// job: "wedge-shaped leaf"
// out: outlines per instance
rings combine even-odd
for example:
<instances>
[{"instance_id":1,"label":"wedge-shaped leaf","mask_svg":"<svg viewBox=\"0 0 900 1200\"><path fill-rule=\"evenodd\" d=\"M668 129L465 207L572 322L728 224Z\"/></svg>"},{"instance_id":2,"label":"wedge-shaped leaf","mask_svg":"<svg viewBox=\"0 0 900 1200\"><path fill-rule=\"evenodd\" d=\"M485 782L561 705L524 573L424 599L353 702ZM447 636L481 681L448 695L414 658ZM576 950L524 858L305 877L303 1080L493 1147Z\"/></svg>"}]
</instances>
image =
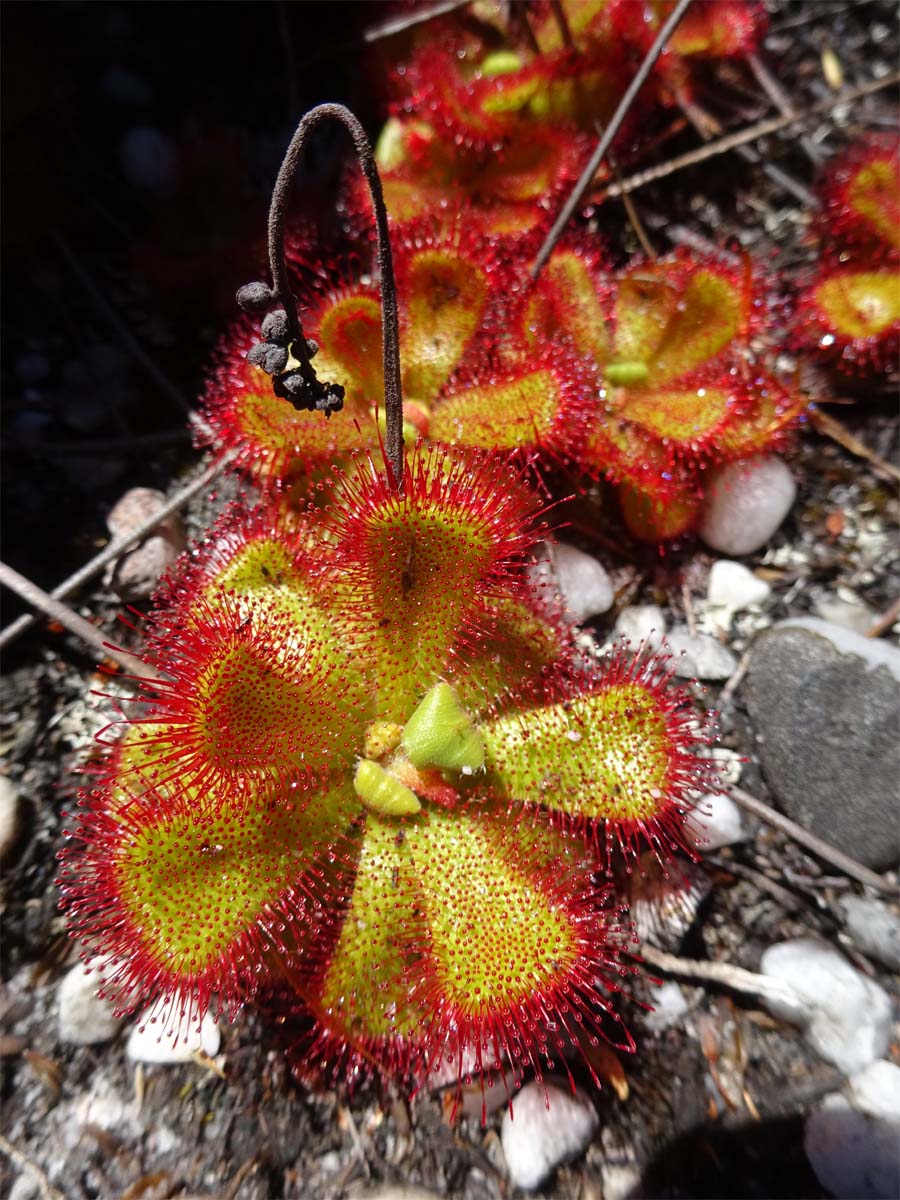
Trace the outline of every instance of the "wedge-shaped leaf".
<instances>
[{"instance_id":1,"label":"wedge-shaped leaf","mask_svg":"<svg viewBox=\"0 0 900 1200\"><path fill-rule=\"evenodd\" d=\"M464 253L461 248L436 246L398 255L399 283L403 304L402 354L404 391L409 400L430 405L457 366L480 324L488 299L488 280L484 271L474 260L474 252Z\"/></svg>"},{"instance_id":2,"label":"wedge-shaped leaf","mask_svg":"<svg viewBox=\"0 0 900 1200\"><path fill-rule=\"evenodd\" d=\"M155 687L159 695L150 714L142 720L142 743L148 754L142 771L156 763L163 781L180 776L184 786L211 786L236 796L246 791L250 780L322 777L350 761L359 752L370 716L370 688L334 629L324 627L315 608L309 606L301 620L292 609L257 601L248 613L245 603L223 593L215 606L194 605L189 614L183 609L168 613L155 638L169 681Z\"/></svg>"},{"instance_id":3,"label":"wedge-shaped leaf","mask_svg":"<svg viewBox=\"0 0 900 1200\"><path fill-rule=\"evenodd\" d=\"M712 360L740 333L749 318L749 299L745 294L742 281L734 272L715 265L689 265L676 261L643 264L630 270L620 277L616 296L613 362L617 364L644 364L648 370L646 387L663 387Z\"/></svg>"},{"instance_id":4,"label":"wedge-shaped leaf","mask_svg":"<svg viewBox=\"0 0 900 1200\"><path fill-rule=\"evenodd\" d=\"M344 405L350 412L366 413L382 401L383 385L380 300L363 289L346 295L330 296L309 321L311 334L320 346L314 363L318 377L342 384L346 392Z\"/></svg>"},{"instance_id":5,"label":"wedge-shaped leaf","mask_svg":"<svg viewBox=\"0 0 900 1200\"><path fill-rule=\"evenodd\" d=\"M180 796L177 803L151 792L127 805L108 806L95 798L81 815L77 835L85 849L70 851L64 861L62 888L71 923L80 936L121 965L107 977L106 992L122 1007L132 1007L153 994L198 993L203 1006L214 992L226 1003L239 1003L259 987L261 965L270 954L292 953L320 935L312 911L323 902L316 861L339 853L346 828L359 804L348 787L309 796L303 804L279 794L259 795L255 804L234 806L227 796L201 792Z\"/></svg>"},{"instance_id":6,"label":"wedge-shaped leaf","mask_svg":"<svg viewBox=\"0 0 900 1200\"><path fill-rule=\"evenodd\" d=\"M888 246L900 251L900 182L898 178L898 158L896 153L884 152L863 163L848 181L845 192L847 204L851 211L870 227Z\"/></svg>"},{"instance_id":7,"label":"wedge-shaped leaf","mask_svg":"<svg viewBox=\"0 0 900 1200\"><path fill-rule=\"evenodd\" d=\"M736 387L732 389L697 384L693 387L682 389L671 388L647 389L629 388L623 396L619 410L622 417L641 426L654 436L664 441L698 447L734 422L734 418L740 411L742 392Z\"/></svg>"},{"instance_id":8,"label":"wedge-shaped leaf","mask_svg":"<svg viewBox=\"0 0 900 1200\"><path fill-rule=\"evenodd\" d=\"M486 598L501 589L512 564L530 543L533 505L511 469L509 486L496 489L494 463L476 454L423 448L408 457L402 495L388 485L384 477L361 466L357 475L348 475L338 487L332 536L340 549L334 564L333 592L342 605L346 623L362 653L378 664L378 718L403 724L446 666L454 646L472 639L481 625Z\"/></svg>"},{"instance_id":9,"label":"wedge-shaped leaf","mask_svg":"<svg viewBox=\"0 0 900 1200\"><path fill-rule=\"evenodd\" d=\"M900 322L900 276L896 267L888 266L881 271L861 272L841 272L831 275L813 289L812 297L821 312L823 326L843 341L881 337Z\"/></svg>"},{"instance_id":10,"label":"wedge-shaped leaf","mask_svg":"<svg viewBox=\"0 0 900 1200\"><path fill-rule=\"evenodd\" d=\"M691 752L703 739L684 714L684 692L669 687L669 674L661 660L637 661L629 667L621 656L589 693L573 694L570 698L486 721L480 727L484 745L488 781L497 792L512 801L541 806L588 829L604 826L622 845L632 845L638 833L665 852L666 842L677 842L679 825L690 802L690 791L703 783L705 767Z\"/></svg>"},{"instance_id":11,"label":"wedge-shaped leaf","mask_svg":"<svg viewBox=\"0 0 900 1200\"><path fill-rule=\"evenodd\" d=\"M406 837L410 822L392 822L371 814L367 816L349 904L342 916L340 932L319 982L311 984L309 999L315 1013L328 1033L376 1056L380 1043L417 1037L426 1021L426 1011L417 1000L422 978L421 959L427 948L427 938L419 905L416 869Z\"/></svg>"},{"instance_id":12,"label":"wedge-shaped leaf","mask_svg":"<svg viewBox=\"0 0 900 1200\"><path fill-rule=\"evenodd\" d=\"M537 281L534 293L524 305L522 331L528 346L544 345L558 334L568 337L577 355L591 358L601 367L605 366L611 355L611 344L607 324L608 314L600 295L608 302L609 286L603 287L598 264L572 249L563 247L554 251Z\"/></svg>"}]
</instances>

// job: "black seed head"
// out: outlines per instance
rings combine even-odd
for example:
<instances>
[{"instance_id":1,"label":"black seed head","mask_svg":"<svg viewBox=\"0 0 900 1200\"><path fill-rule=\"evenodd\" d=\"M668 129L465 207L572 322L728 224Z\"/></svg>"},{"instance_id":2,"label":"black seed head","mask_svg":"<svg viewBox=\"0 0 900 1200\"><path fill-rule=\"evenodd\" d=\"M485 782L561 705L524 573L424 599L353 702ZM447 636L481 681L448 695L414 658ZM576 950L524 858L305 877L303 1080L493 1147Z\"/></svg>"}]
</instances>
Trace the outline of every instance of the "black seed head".
<instances>
[{"instance_id":1,"label":"black seed head","mask_svg":"<svg viewBox=\"0 0 900 1200\"><path fill-rule=\"evenodd\" d=\"M276 375L282 372L287 364L288 358L288 352L286 348L268 343L263 343L266 347L266 352L261 365L266 372L271 375Z\"/></svg>"},{"instance_id":2,"label":"black seed head","mask_svg":"<svg viewBox=\"0 0 900 1200\"><path fill-rule=\"evenodd\" d=\"M259 281L255 281L242 286L236 293L236 302L243 310L249 313L255 313L262 312L272 304L275 299L275 295L270 287Z\"/></svg>"},{"instance_id":3,"label":"black seed head","mask_svg":"<svg viewBox=\"0 0 900 1200\"><path fill-rule=\"evenodd\" d=\"M266 342L256 342L250 349L247 354L247 361L253 365L263 367L265 359L270 347Z\"/></svg>"},{"instance_id":4,"label":"black seed head","mask_svg":"<svg viewBox=\"0 0 900 1200\"><path fill-rule=\"evenodd\" d=\"M261 325L261 334L266 341L278 345L286 346L288 335L288 322L286 313L282 308L269 312L264 318Z\"/></svg>"}]
</instances>

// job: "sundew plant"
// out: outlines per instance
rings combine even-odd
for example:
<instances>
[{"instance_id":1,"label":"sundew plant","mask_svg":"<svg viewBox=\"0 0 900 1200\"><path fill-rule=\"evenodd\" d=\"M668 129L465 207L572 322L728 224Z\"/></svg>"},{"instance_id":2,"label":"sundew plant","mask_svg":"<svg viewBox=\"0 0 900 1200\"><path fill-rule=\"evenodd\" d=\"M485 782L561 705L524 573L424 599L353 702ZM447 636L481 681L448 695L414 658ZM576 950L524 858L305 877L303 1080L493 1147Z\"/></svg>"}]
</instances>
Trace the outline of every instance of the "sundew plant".
<instances>
[{"instance_id":1,"label":"sundew plant","mask_svg":"<svg viewBox=\"0 0 900 1200\"><path fill-rule=\"evenodd\" d=\"M319 454L304 497L292 474L290 506L283 502L288 456L264 459L260 501L229 510L170 574L152 618L137 713L105 731L102 763L83 793L62 861L60 884L69 924L89 961L101 954L102 991L124 1011L161 999L172 1014L256 1006L299 1034L290 1052L296 1071L346 1083L367 1072L420 1083L442 1064L464 1077L562 1067L602 1039L632 1049L616 1005L638 949L615 883L648 848L666 865L685 840L684 822L699 794L711 789L710 728L662 657L623 647L603 659L584 652L553 591L530 572L536 541L549 535L551 511L535 487L528 457L479 437L422 436L404 420L404 388L414 389L414 405L440 417L446 386L469 335L457 301L476 293L470 244L423 240L425 266L404 243L401 279L420 280L399 304L380 182L363 130L347 110L326 104L304 117L287 152L269 214L271 283L241 288L238 301L261 320L261 337L247 353L253 387L276 425L298 418L320 447L353 405L355 440ZM367 354L350 370L355 336L368 348L369 293L353 293L340 319L317 318L315 340L302 325L283 251L288 186L309 131L328 118L349 129L373 194L381 291L378 383ZM603 349L599 368L625 388L664 382L658 346L634 339ZM511 336L509 363L542 332L528 322ZM731 295L735 284L712 273L708 285ZM690 360L669 366L670 381L695 368ZM449 309L451 336L434 322ZM543 382L528 384L540 403ZM492 409L483 398L482 431Z\"/></svg>"}]
</instances>

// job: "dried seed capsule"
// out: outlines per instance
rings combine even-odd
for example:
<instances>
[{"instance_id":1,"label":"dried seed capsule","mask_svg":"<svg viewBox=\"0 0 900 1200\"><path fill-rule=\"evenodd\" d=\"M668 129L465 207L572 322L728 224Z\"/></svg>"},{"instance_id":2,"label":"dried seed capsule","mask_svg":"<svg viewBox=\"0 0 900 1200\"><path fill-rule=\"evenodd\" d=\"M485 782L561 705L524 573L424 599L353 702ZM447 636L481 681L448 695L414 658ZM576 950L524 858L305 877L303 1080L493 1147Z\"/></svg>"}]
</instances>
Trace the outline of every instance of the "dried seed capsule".
<instances>
[{"instance_id":1,"label":"dried seed capsule","mask_svg":"<svg viewBox=\"0 0 900 1200\"><path fill-rule=\"evenodd\" d=\"M281 373L284 369L288 360L288 352L286 348L268 343L263 343L266 347L266 352L261 365L266 372L271 375L276 375Z\"/></svg>"},{"instance_id":2,"label":"dried seed capsule","mask_svg":"<svg viewBox=\"0 0 900 1200\"><path fill-rule=\"evenodd\" d=\"M254 281L239 288L236 294L236 302L245 312L254 313L263 311L276 299L272 289L260 281Z\"/></svg>"},{"instance_id":3,"label":"dried seed capsule","mask_svg":"<svg viewBox=\"0 0 900 1200\"><path fill-rule=\"evenodd\" d=\"M265 342L256 342L250 349L247 354L247 361L255 366L263 367L267 355L271 347Z\"/></svg>"},{"instance_id":4,"label":"dried seed capsule","mask_svg":"<svg viewBox=\"0 0 900 1200\"><path fill-rule=\"evenodd\" d=\"M345 395L345 388L339 384L328 384L316 399L315 404L316 409L329 415L342 409Z\"/></svg>"},{"instance_id":5,"label":"dried seed capsule","mask_svg":"<svg viewBox=\"0 0 900 1200\"><path fill-rule=\"evenodd\" d=\"M261 324L261 334L266 341L277 345L287 345L288 323L286 312L281 308L270 312L266 315Z\"/></svg>"}]
</instances>

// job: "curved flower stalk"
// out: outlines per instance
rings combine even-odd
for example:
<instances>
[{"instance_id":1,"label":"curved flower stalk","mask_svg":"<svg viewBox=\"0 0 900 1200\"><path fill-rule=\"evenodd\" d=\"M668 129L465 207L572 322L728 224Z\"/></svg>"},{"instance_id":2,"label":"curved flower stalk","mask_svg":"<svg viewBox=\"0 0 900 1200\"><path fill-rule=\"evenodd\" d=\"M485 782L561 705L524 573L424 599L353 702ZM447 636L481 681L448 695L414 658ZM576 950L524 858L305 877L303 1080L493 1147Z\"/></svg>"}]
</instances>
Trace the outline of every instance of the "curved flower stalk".
<instances>
[{"instance_id":1,"label":"curved flower stalk","mask_svg":"<svg viewBox=\"0 0 900 1200\"><path fill-rule=\"evenodd\" d=\"M611 1006L629 937L596 874L644 845L668 859L696 794L709 789L709 760L695 756L709 734L660 661L629 660L624 651L588 670L552 600L526 581L530 546L542 532L536 499L513 473L500 479L495 458L421 446L409 454L401 491L363 455L349 472L335 472L330 496L292 530L267 506L251 517L228 515L173 576L146 658L168 681L145 685L154 695L109 753L104 776L84 794L60 878L72 933L109 959L104 989L125 1010L161 994L231 1007L276 996L316 1022L312 1055L351 1076L364 1066L423 1079L437 1059L473 1057L476 1075L505 1060L540 1070L591 1037L628 1045Z\"/></svg>"},{"instance_id":2,"label":"curved flower stalk","mask_svg":"<svg viewBox=\"0 0 900 1200\"><path fill-rule=\"evenodd\" d=\"M573 242L556 249L532 291L524 291L519 319L523 333L537 345L544 337L566 335L578 354L593 363L596 403L580 453L580 465L619 484L624 514L633 533L652 542L690 530L696 518L703 489L703 472L708 465L741 458L779 445L788 429L800 419L806 403L757 363L750 347L766 327L768 315L750 261L736 267L681 251L655 262L637 260L610 279L596 256Z\"/></svg>"},{"instance_id":3,"label":"curved flower stalk","mask_svg":"<svg viewBox=\"0 0 900 1200\"><path fill-rule=\"evenodd\" d=\"M897 136L874 138L848 152L831 170L823 188L824 211L815 228L821 242L821 255L814 281L802 292L798 307L800 344L816 347L846 372L882 371L895 367L900 341L900 143Z\"/></svg>"},{"instance_id":4,"label":"curved flower stalk","mask_svg":"<svg viewBox=\"0 0 900 1200\"><path fill-rule=\"evenodd\" d=\"M406 442L419 437L545 460L571 459L583 434L590 404L583 368L569 350L550 337L536 347L517 334L510 321L511 270L507 244L480 232L473 214L460 214L460 219L433 217L406 225L394 241L397 281ZM219 446L240 448L238 464L262 485L292 485L337 458L363 447L377 447L382 372L380 307L373 262L362 261L353 282L348 268L339 282L301 291L306 333L317 343L316 368L344 390L343 409L325 423L316 412L295 411L272 394L265 372L246 358L253 335L248 322L240 322L225 340L207 398L207 417Z\"/></svg>"}]
</instances>

